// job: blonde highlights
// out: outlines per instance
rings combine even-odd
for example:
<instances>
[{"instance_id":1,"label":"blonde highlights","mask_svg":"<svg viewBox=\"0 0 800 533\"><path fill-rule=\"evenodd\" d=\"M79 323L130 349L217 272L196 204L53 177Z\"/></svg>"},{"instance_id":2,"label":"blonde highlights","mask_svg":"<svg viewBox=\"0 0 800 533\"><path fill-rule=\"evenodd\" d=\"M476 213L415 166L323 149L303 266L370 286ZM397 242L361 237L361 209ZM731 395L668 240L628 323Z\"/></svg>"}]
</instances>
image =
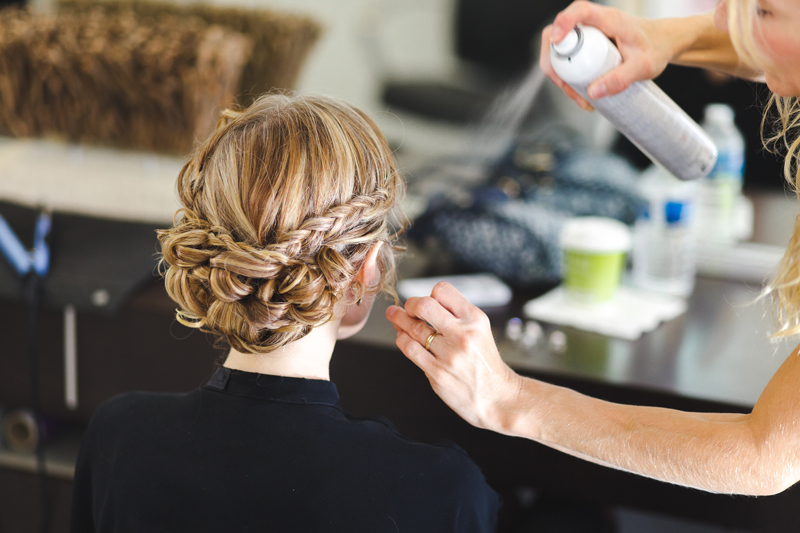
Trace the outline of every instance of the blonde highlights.
<instances>
[{"instance_id":1,"label":"blonde highlights","mask_svg":"<svg viewBox=\"0 0 800 533\"><path fill-rule=\"evenodd\" d=\"M798 150L800 146L800 136L797 129L800 124L800 100L795 96L787 97L771 94L762 118L762 139L766 148L771 152L784 154L784 178L800 200L800 166L798 162ZM772 295L779 330L772 334L773 340L800 334L800 219L796 219L793 233L784 255L777 268L775 275L765 288L763 295ZM728 0L728 22L731 41L739 56L752 64L768 67L770 62L758 45L757 36L761 30L757 14L758 6L756 0Z\"/></svg>"},{"instance_id":2,"label":"blonde highlights","mask_svg":"<svg viewBox=\"0 0 800 533\"><path fill-rule=\"evenodd\" d=\"M401 214L393 218L393 211L405 188L387 143L372 120L363 113L336 99L307 96L265 95L243 111L225 110L211 138L197 148L178 176L177 187L183 208L177 213L173 228L159 231L166 288L171 298L180 306L176 317L183 325L215 332L241 353L267 353L308 334L314 328L334 319L341 306L380 289L394 296L394 239L405 224ZM373 246L382 241L377 263L382 277L377 287L365 287L355 278Z\"/></svg>"},{"instance_id":3,"label":"blonde highlights","mask_svg":"<svg viewBox=\"0 0 800 533\"><path fill-rule=\"evenodd\" d=\"M731 42L738 56L749 64L763 67L769 64L769 60L758 44L756 36L761 30L757 15L757 0L727 0L728 20L728 29Z\"/></svg>"}]
</instances>

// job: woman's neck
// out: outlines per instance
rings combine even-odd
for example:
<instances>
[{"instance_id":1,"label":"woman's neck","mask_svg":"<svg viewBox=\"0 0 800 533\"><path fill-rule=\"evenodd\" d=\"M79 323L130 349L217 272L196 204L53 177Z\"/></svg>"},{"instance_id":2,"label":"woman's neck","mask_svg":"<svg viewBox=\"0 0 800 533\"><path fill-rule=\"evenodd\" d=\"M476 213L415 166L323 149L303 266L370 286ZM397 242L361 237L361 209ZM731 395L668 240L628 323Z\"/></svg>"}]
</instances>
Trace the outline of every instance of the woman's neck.
<instances>
[{"instance_id":1,"label":"woman's neck","mask_svg":"<svg viewBox=\"0 0 800 533\"><path fill-rule=\"evenodd\" d=\"M256 373L313 379L329 380L329 364L336 341L336 335L338 328L338 321L334 321L314 329L304 337L267 354L256 354L244 353L231 349L223 366L233 369Z\"/></svg>"}]
</instances>

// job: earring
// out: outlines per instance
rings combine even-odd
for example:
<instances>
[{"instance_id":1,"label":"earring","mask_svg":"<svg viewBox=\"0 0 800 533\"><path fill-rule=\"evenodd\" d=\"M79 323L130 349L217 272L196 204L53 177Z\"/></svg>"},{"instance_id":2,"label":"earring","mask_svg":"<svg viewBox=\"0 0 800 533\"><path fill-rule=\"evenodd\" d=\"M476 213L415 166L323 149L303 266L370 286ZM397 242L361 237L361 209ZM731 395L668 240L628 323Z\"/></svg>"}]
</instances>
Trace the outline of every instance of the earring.
<instances>
[{"instance_id":1,"label":"earring","mask_svg":"<svg viewBox=\"0 0 800 533\"><path fill-rule=\"evenodd\" d=\"M359 298L356 303L357 306L361 306L362 302L362 297L359 297Z\"/></svg>"}]
</instances>

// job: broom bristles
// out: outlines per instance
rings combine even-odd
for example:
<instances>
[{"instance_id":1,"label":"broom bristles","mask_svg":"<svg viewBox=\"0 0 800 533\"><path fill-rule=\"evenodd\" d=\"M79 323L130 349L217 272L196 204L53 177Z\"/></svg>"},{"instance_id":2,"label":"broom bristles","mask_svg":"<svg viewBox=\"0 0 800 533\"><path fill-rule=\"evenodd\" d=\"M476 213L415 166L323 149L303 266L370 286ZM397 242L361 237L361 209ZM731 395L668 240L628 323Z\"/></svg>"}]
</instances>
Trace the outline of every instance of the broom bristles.
<instances>
[{"instance_id":1,"label":"broom bristles","mask_svg":"<svg viewBox=\"0 0 800 533\"><path fill-rule=\"evenodd\" d=\"M53 15L33 14L26 10L8 8L0 15L0 133L17 136L57 136L78 142L97 143L161 152L185 153L192 149L195 140L205 138L212 130L215 115L233 101L243 67L251 52L252 42L245 36L217 26L210 26L199 18L167 16L143 25L131 11L112 14L97 10Z\"/></svg>"},{"instance_id":2,"label":"broom bristles","mask_svg":"<svg viewBox=\"0 0 800 533\"><path fill-rule=\"evenodd\" d=\"M221 7L202 4L182 5L151 0L56 0L59 11L76 12L100 8L109 13L131 10L143 21L157 21L163 16L198 17L209 24L217 24L250 37L254 44L251 56L244 68L236 95L245 106L262 93L277 89L289 89L294 88L301 69L308 55L321 35L322 27L314 20L306 16L266 10Z\"/></svg>"},{"instance_id":3,"label":"broom bristles","mask_svg":"<svg viewBox=\"0 0 800 533\"><path fill-rule=\"evenodd\" d=\"M59 0L57 15L35 14L23 9L7 8L0 15L0 134L19 136L55 136L78 142L110 144L119 147L183 154L212 132L219 112L237 101L245 105L264 91L293 88L306 57L321 33L320 25L306 17L272 12L197 5L185 6L138 0Z\"/></svg>"}]
</instances>

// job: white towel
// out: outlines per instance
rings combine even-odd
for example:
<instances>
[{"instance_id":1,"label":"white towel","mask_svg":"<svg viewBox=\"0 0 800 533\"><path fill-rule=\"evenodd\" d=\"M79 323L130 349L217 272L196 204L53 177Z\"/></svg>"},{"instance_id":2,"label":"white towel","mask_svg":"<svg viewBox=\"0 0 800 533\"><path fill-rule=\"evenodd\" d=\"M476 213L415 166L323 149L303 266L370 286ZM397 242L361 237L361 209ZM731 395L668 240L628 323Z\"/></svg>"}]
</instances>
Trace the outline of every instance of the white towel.
<instances>
[{"instance_id":1,"label":"white towel","mask_svg":"<svg viewBox=\"0 0 800 533\"><path fill-rule=\"evenodd\" d=\"M527 317L545 322L569 326L610 336L630 340L638 339L643 333L654 330L661 322L673 319L685 312L687 305L686 299L653 293L637 288L622 286L612 300L601 304L589 305L575 303L566 298L564 287L560 286L548 293L525 304L523 312Z\"/></svg>"}]
</instances>

